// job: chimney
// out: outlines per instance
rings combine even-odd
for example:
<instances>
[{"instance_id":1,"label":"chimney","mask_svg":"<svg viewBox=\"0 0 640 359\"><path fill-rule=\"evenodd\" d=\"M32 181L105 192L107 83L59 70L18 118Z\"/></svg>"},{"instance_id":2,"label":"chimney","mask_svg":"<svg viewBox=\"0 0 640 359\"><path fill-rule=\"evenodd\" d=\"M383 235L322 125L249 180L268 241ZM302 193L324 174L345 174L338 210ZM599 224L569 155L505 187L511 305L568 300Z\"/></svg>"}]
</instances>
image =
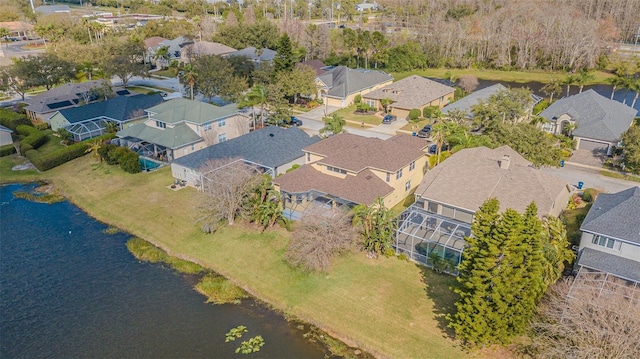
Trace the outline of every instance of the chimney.
<instances>
[{"instance_id":1,"label":"chimney","mask_svg":"<svg viewBox=\"0 0 640 359\"><path fill-rule=\"evenodd\" d=\"M510 161L510 156L505 154L499 162L500 168L503 169L509 169Z\"/></svg>"}]
</instances>

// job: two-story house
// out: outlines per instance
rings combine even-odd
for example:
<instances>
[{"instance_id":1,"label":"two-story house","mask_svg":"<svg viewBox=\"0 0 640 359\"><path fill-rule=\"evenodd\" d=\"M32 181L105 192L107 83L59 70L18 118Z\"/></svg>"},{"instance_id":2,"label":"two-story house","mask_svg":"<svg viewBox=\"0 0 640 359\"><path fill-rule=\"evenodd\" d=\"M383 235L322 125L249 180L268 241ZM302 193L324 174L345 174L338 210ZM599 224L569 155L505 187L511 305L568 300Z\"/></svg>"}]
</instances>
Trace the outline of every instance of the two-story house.
<instances>
[{"instance_id":1,"label":"two-story house","mask_svg":"<svg viewBox=\"0 0 640 359\"><path fill-rule=\"evenodd\" d=\"M274 185L282 194L285 205L285 213L292 218L299 218L307 211L317 208L329 208L339 206L352 207L359 204L371 205L378 197L382 198L386 207L391 208L409 196L422 179L427 165L426 151L429 143L423 139L403 134L384 140L359 136L352 134L342 133L303 148L305 164L299 168L274 179Z\"/></svg>"},{"instance_id":2,"label":"two-story house","mask_svg":"<svg viewBox=\"0 0 640 359\"><path fill-rule=\"evenodd\" d=\"M635 282L637 286L640 281L640 187L636 186L620 192L609 194L603 193L598 195L583 222L580 229L582 233L576 267L580 272L585 271L599 272L614 276L627 281Z\"/></svg>"},{"instance_id":3,"label":"two-story house","mask_svg":"<svg viewBox=\"0 0 640 359\"><path fill-rule=\"evenodd\" d=\"M236 104L231 104L221 107L198 101L181 98L176 98L145 110L148 118L142 123L136 124L118 132L117 136L119 145L131 148L143 156L154 158L164 161L171 161L201 149L249 133L250 119L239 112Z\"/></svg>"}]
</instances>

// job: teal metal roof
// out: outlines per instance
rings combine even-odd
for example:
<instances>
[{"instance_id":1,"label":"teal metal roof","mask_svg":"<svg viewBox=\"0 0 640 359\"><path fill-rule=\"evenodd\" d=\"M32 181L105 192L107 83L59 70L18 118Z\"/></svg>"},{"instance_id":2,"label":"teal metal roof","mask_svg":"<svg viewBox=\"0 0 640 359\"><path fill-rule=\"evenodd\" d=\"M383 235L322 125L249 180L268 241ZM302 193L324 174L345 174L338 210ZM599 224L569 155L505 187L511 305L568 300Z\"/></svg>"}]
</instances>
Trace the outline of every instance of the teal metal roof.
<instances>
[{"instance_id":1,"label":"teal metal roof","mask_svg":"<svg viewBox=\"0 0 640 359\"><path fill-rule=\"evenodd\" d=\"M235 114L239 111L234 103L221 107L195 100L191 100L183 98L177 98L147 109L147 112L151 113L151 118L169 124L176 124L182 122L189 122L201 125L205 123L225 118Z\"/></svg>"},{"instance_id":2,"label":"teal metal roof","mask_svg":"<svg viewBox=\"0 0 640 359\"><path fill-rule=\"evenodd\" d=\"M198 142L202 140L187 124L179 124L172 128L161 129L159 128L148 126L144 123L134 125L117 133L117 136L121 138L130 137L136 138L146 142L153 143L168 148L174 149L182 147L189 144Z\"/></svg>"}]
</instances>

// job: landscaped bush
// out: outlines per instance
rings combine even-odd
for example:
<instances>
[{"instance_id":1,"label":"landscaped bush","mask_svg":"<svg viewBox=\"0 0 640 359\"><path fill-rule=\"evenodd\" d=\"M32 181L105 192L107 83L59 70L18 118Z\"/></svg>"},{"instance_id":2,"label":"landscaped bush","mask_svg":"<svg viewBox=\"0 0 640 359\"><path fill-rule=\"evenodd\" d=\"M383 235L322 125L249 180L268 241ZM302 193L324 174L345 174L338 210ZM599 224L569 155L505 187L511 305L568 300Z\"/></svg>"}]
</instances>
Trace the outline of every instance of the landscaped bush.
<instances>
[{"instance_id":1,"label":"landscaped bush","mask_svg":"<svg viewBox=\"0 0 640 359\"><path fill-rule=\"evenodd\" d=\"M15 147L11 144L3 146L0 147L0 157L2 157L10 155L16 152L15 149Z\"/></svg>"},{"instance_id":2,"label":"landscaped bush","mask_svg":"<svg viewBox=\"0 0 640 359\"><path fill-rule=\"evenodd\" d=\"M89 146L89 141L93 141L97 140L104 141L113 138L114 134L107 134L82 142L71 145L46 154L40 154L36 149L31 149L22 152L38 170L45 171L82 156L86 154L86 151Z\"/></svg>"},{"instance_id":3,"label":"landscaped bush","mask_svg":"<svg viewBox=\"0 0 640 359\"><path fill-rule=\"evenodd\" d=\"M48 140L45 134L37 129L29 125L17 125L16 131L19 135L26 136L20 142L22 146L26 145L30 145L34 149L36 149L42 145Z\"/></svg>"},{"instance_id":4,"label":"landscaped bush","mask_svg":"<svg viewBox=\"0 0 640 359\"><path fill-rule=\"evenodd\" d=\"M419 119L421 114L421 111L418 109L412 109L409 113L409 120L411 121L415 121Z\"/></svg>"},{"instance_id":5,"label":"landscaped bush","mask_svg":"<svg viewBox=\"0 0 640 359\"><path fill-rule=\"evenodd\" d=\"M533 107L533 114L536 115L537 115L550 106L550 104L548 100L544 99L538 103Z\"/></svg>"},{"instance_id":6,"label":"landscaped bush","mask_svg":"<svg viewBox=\"0 0 640 359\"><path fill-rule=\"evenodd\" d=\"M50 128L50 125L48 123L44 122L42 123L40 123L36 124L35 128L41 131L42 131L46 130Z\"/></svg>"},{"instance_id":7,"label":"landscaped bush","mask_svg":"<svg viewBox=\"0 0 640 359\"><path fill-rule=\"evenodd\" d=\"M31 125L31 123L27 116L23 114L17 113L9 109L3 108L0 111L0 125L1 125L15 131L18 125Z\"/></svg>"},{"instance_id":8,"label":"landscaped bush","mask_svg":"<svg viewBox=\"0 0 640 359\"><path fill-rule=\"evenodd\" d=\"M102 159L109 165L119 165L125 172L132 173L137 173L141 171L138 154L132 150L126 147L117 146L112 144L108 144L100 148L98 152Z\"/></svg>"},{"instance_id":9,"label":"landscaped bush","mask_svg":"<svg viewBox=\"0 0 640 359\"><path fill-rule=\"evenodd\" d=\"M593 202L596 198L599 193L600 192L596 189L592 188L588 188L584 190L582 197L583 200L587 202Z\"/></svg>"},{"instance_id":10,"label":"landscaped bush","mask_svg":"<svg viewBox=\"0 0 640 359\"><path fill-rule=\"evenodd\" d=\"M286 173L288 173L300 167L300 165L299 164L295 164L293 165L292 166L292 167L286 170Z\"/></svg>"},{"instance_id":11,"label":"landscaped bush","mask_svg":"<svg viewBox=\"0 0 640 359\"><path fill-rule=\"evenodd\" d=\"M440 108L436 106L428 106L423 109L423 117L431 119L434 115L436 110L437 110Z\"/></svg>"}]
</instances>

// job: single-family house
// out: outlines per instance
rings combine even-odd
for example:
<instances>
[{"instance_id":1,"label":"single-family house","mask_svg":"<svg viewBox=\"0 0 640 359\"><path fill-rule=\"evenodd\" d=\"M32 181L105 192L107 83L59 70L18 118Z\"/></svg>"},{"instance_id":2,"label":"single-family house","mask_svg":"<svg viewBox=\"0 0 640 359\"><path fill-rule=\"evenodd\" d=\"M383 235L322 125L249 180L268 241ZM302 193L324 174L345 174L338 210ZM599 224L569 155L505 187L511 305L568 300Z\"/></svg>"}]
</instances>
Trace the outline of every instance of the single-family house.
<instances>
[{"instance_id":1,"label":"single-family house","mask_svg":"<svg viewBox=\"0 0 640 359\"><path fill-rule=\"evenodd\" d=\"M1 125L0 126L0 147L3 146L13 144L12 133L13 131L10 129Z\"/></svg>"},{"instance_id":2,"label":"single-family house","mask_svg":"<svg viewBox=\"0 0 640 359\"><path fill-rule=\"evenodd\" d=\"M26 113L31 120L35 122L49 122L49 118L56 112L62 109L73 107L86 103L98 101L103 99L98 93L109 92L108 96L119 95L126 95L130 94L128 90L124 89L113 89L110 80L101 79L97 80L78 83L68 83L51 89L47 91L28 98L24 101L28 104L25 108Z\"/></svg>"},{"instance_id":3,"label":"single-family house","mask_svg":"<svg viewBox=\"0 0 640 359\"><path fill-rule=\"evenodd\" d=\"M446 117L451 111L459 111L464 114L466 114L466 118L470 120L473 118L472 107L481 102L479 101L485 102L493 95L508 88L498 83L493 85L476 91L456 101L446 105L442 110L443 115Z\"/></svg>"},{"instance_id":4,"label":"single-family house","mask_svg":"<svg viewBox=\"0 0 640 359\"><path fill-rule=\"evenodd\" d=\"M271 126L266 127L216 145L208 147L179 158L172 162L171 167L173 177L195 187L199 186L202 182L200 169L210 160L238 160L261 169L273 177L282 174L296 164L300 165L304 164L304 154L302 149L319 141L319 136L310 136L297 127L286 128Z\"/></svg>"},{"instance_id":5,"label":"single-family house","mask_svg":"<svg viewBox=\"0 0 640 359\"><path fill-rule=\"evenodd\" d=\"M116 123L119 129L123 129L128 124L147 117L145 110L163 102L163 97L159 94L147 95L141 94L131 96L121 96L104 101L92 103L87 105L59 110L50 118L51 127L53 131L63 128L70 132L73 136L75 141L80 141L101 135L106 131L107 123L112 122Z\"/></svg>"},{"instance_id":6,"label":"single-family house","mask_svg":"<svg viewBox=\"0 0 640 359\"><path fill-rule=\"evenodd\" d=\"M422 179L427 163L426 151L429 143L417 137L401 134L388 139L369 138L347 133L342 133L303 148L305 165L297 169L274 179L274 185L282 194L287 215L292 218L299 218L307 211L319 208L330 208L338 206L352 207L359 204L371 205L380 197L387 208L391 208L409 196Z\"/></svg>"},{"instance_id":7,"label":"single-family house","mask_svg":"<svg viewBox=\"0 0 640 359\"><path fill-rule=\"evenodd\" d=\"M352 105L355 98L358 94L362 96L392 83L393 77L381 71L362 69L353 69L343 66L337 66L322 74L316 78L316 85L318 89L318 97L323 99L325 105L343 108Z\"/></svg>"},{"instance_id":8,"label":"single-family house","mask_svg":"<svg viewBox=\"0 0 640 359\"><path fill-rule=\"evenodd\" d=\"M239 112L236 104L231 104L221 107L198 101L181 98L175 98L145 110L147 118L144 122L133 125L118 132L115 142L122 146L127 146L143 156L158 159L162 161L169 162L209 146L235 138L249 132L250 119Z\"/></svg>"},{"instance_id":9,"label":"single-family house","mask_svg":"<svg viewBox=\"0 0 640 359\"><path fill-rule=\"evenodd\" d=\"M171 62L175 60L180 61L182 57L182 53L185 47L194 43L191 39L183 36L180 36L174 39L161 41L155 46L149 47L147 51L148 59L151 62L155 62L156 65L160 67L168 67ZM158 57L157 54L158 50L162 48L167 48L167 54L168 58L162 57Z\"/></svg>"},{"instance_id":10,"label":"single-family house","mask_svg":"<svg viewBox=\"0 0 640 359\"><path fill-rule=\"evenodd\" d=\"M181 53L181 62L186 63L190 63L192 59L197 58L200 56L212 55L223 56L238 51L235 49L220 43L215 42L203 41L199 41L194 43L185 45Z\"/></svg>"},{"instance_id":11,"label":"single-family house","mask_svg":"<svg viewBox=\"0 0 640 359\"><path fill-rule=\"evenodd\" d=\"M232 56L244 57L253 62L256 66L262 62L273 62L274 59L277 53L276 51L266 48L258 49L254 47L248 47L243 49L232 52L224 55L229 57Z\"/></svg>"},{"instance_id":12,"label":"single-family house","mask_svg":"<svg viewBox=\"0 0 640 359\"><path fill-rule=\"evenodd\" d=\"M413 260L429 265L433 264L430 257L436 255L441 259L451 261L453 265L459 264L466 244L464 237L470 235L474 214L487 199L496 198L500 201L501 210L512 208L522 213L531 202L536 202L539 217L546 215L558 216L568 202L571 193L566 182L533 167L530 162L508 146L503 146L495 149L483 147L464 149L454 154L445 161L427 172L415 192L416 202L401 214L401 219L393 246L397 253L403 253Z\"/></svg>"},{"instance_id":13,"label":"single-family house","mask_svg":"<svg viewBox=\"0 0 640 359\"><path fill-rule=\"evenodd\" d=\"M9 21L7 22L0 22L0 28L6 28L9 32L9 37L13 37L20 38L29 36L33 33L34 27L33 25L22 21Z\"/></svg>"},{"instance_id":14,"label":"single-family house","mask_svg":"<svg viewBox=\"0 0 640 359\"><path fill-rule=\"evenodd\" d=\"M147 38L143 41L145 46L145 50L148 54L154 49L161 43L165 41L169 41L166 38L158 36L155 36Z\"/></svg>"},{"instance_id":15,"label":"single-family house","mask_svg":"<svg viewBox=\"0 0 640 359\"><path fill-rule=\"evenodd\" d=\"M300 62L295 66L306 66L310 67L316 72L316 76L319 76L328 71L331 68L326 65L320 60L316 59L312 60Z\"/></svg>"},{"instance_id":16,"label":"single-family house","mask_svg":"<svg viewBox=\"0 0 640 359\"><path fill-rule=\"evenodd\" d=\"M409 117L409 112L413 109L419 109L421 114L425 107L434 106L441 108L453 100L455 90L454 88L426 78L417 75L413 75L363 95L361 100L377 111L385 109L381 102L385 99L389 99L391 103L387 109L387 112L400 118L405 119Z\"/></svg>"},{"instance_id":17,"label":"single-family house","mask_svg":"<svg viewBox=\"0 0 640 359\"><path fill-rule=\"evenodd\" d=\"M580 272L594 272L603 274L600 279L611 276L621 279L622 284L632 282L631 287L640 285L640 187L636 186L617 193L603 193L598 195L586 216L580 228L582 233L576 265L576 269Z\"/></svg>"},{"instance_id":18,"label":"single-family house","mask_svg":"<svg viewBox=\"0 0 640 359\"><path fill-rule=\"evenodd\" d=\"M566 133L572 126L576 128L568 131L576 141L576 149L586 150L610 154L613 146L618 146L622 135L629 129L638 111L619 102L606 98L591 89L578 94L560 99L539 114L548 122L542 126L545 131L555 134Z\"/></svg>"},{"instance_id":19,"label":"single-family house","mask_svg":"<svg viewBox=\"0 0 640 359\"><path fill-rule=\"evenodd\" d=\"M377 11L379 7L377 3L368 3L364 2L355 5L355 10L357 11L361 11L361 12L366 10L371 11Z\"/></svg>"}]
</instances>

